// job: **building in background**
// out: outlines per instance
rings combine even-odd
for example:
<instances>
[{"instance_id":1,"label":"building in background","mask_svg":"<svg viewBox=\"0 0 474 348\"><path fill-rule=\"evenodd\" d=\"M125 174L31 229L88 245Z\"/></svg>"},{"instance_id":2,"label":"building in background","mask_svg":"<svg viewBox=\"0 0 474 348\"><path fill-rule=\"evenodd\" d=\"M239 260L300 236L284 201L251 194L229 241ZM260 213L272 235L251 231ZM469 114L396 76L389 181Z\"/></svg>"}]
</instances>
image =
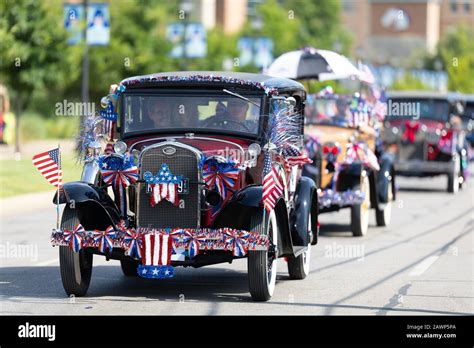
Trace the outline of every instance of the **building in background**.
<instances>
[{"instance_id":1,"label":"building in background","mask_svg":"<svg viewBox=\"0 0 474 348\"><path fill-rule=\"evenodd\" d=\"M217 26L222 28L225 33L232 34L241 30L247 19L247 14L248 0L185 0L183 2L191 3L191 7L197 10L192 12L197 13L196 20L202 23L206 29L211 29Z\"/></svg>"},{"instance_id":2,"label":"building in background","mask_svg":"<svg viewBox=\"0 0 474 348\"><path fill-rule=\"evenodd\" d=\"M433 53L441 37L455 26L463 24L474 28L474 0L342 0L342 21L347 30L352 33L354 38L353 53L360 58L367 59L380 64L390 64L399 67L417 51L426 50Z\"/></svg>"}]
</instances>

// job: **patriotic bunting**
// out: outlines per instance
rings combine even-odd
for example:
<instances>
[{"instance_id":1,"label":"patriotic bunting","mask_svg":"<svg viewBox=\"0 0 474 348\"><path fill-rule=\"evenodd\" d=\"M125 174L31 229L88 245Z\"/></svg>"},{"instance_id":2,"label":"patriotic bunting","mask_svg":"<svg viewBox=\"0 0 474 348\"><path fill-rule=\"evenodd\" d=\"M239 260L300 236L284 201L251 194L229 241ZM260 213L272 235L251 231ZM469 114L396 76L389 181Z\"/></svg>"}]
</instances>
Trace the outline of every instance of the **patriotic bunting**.
<instances>
[{"instance_id":1,"label":"patriotic bunting","mask_svg":"<svg viewBox=\"0 0 474 348\"><path fill-rule=\"evenodd\" d=\"M239 231L231 229L224 229L225 236L225 240L232 249L234 256L239 257L245 256L247 253L247 249L248 241L250 234L246 231Z\"/></svg>"},{"instance_id":2,"label":"patriotic bunting","mask_svg":"<svg viewBox=\"0 0 474 348\"><path fill-rule=\"evenodd\" d=\"M125 235L124 241L126 248L125 254L134 258L138 258L141 259L142 255L141 251L142 245L141 234L135 231L131 230L126 230L126 237Z\"/></svg>"},{"instance_id":3,"label":"patriotic bunting","mask_svg":"<svg viewBox=\"0 0 474 348\"><path fill-rule=\"evenodd\" d=\"M133 163L133 157L117 155L113 155L109 156L103 156L99 157L99 166L104 182L108 185L112 185L113 190L121 212L122 216L126 216L127 210L126 188L138 180L138 169Z\"/></svg>"},{"instance_id":4,"label":"patriotic bunting","mask_svg":"<svg viewBox=\"0 0 474 348\"><path fill-rule=\"evenodd\" d=\"M195 229L187 228L163 229L143 228L135 229L131 228L127 229L123 223L119 222L113 230L112 225L104 231L87 231L79 224L73 231L67 230L53 230L51 241L53 245L69 246L73 250L78 251L82 248L97 248L103 252L109 251L115 248L124 250L127 256L147 262L147 255L158 262L154 264L148 266L161 266L168 265L171 260L168 247L171 247L171 255L175 255L185 250L187 255L191 259L198 255L202 250L220 250L231 251L235 257L245 256L249 250L267 250L269 245L268 237L263 235L247 231L228 228L211 229L207 228L199 228ZM155 235L153 244L151 239L146 247L144 238L148 235ZM156 239L159 234L170 238L161 241ZM167 246L160 250L154 251L157 245Z\"/></svg>"},{"instance_id":5,"label":"patriotic bunting","mask_svg":"<svg viewBox=\"0 0 474 348\"><path fill-rule=\"evenodd\" d=\"M83 240L85 231L82 225L81 224L77 224L74 229L75 230L64 230L63 235L64 233L64 240L74 252L79 252L83 246Z\"/></svg>"},{"instance_id":6,"label":"patriotic bunting","mask_svg":"<svg viewBox=\"0 0 474 348\"><path fill-rule=\"evenodd\" d=\"M203 174L203 178L208 188L211 189L216 188L220 196L225 200L230 192L234 187L239 175L238 163L230 159L226 159L213 157L203 157L201 164Z\"/></svg>"},{"instance_id":7,"label":"patriotic bunting","mask_svg":"<svg viewBox=\"0 0 474 348\"><path fill-rule=\"evenodd\" d=\"M97 231L99 230L94 231L94 241L99 243L99 247L98 248L100 252L104 253L108 252L112 252L114 243L113 242L114 239L116 234L114 229L113 226L109 226L105 231Z\"/></svg>"}]
</instances>

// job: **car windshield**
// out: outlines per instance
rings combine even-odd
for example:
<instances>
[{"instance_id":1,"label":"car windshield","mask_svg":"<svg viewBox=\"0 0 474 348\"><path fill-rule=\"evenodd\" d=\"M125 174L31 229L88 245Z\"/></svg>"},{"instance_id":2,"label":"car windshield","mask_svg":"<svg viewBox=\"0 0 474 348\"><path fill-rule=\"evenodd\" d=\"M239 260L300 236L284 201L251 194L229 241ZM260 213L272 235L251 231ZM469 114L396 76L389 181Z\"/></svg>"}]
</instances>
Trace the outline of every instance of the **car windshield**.
<instances>
[{"instance_id":1,"label":"car windshield","mask_svg":"<svg viewBox=\"0 0 474 348\"><path fill-rule=\"evenodd\" d=\"M407 119L412 118L431 119L445 122L449 120L450 110L450 105L447 100L439 99L402 98L389 98L387 102L387 119L405 118Z\"/></svg>"},{"instance_id":2,"label":"car windshield","mask_svg":"<svg viewBox=\"0 0 474 348\"><path fill-rule=\"evenodd\" d=\"M208 93L199 93L194 92L156 93L136 93L124 94L122 114L123 118L123 132L156 131L190 132L209 131L241 133L253 135L258 134L261 103L263 97L255 95L241 94L252 102L228 94Z\"/></svg>"},{"instance_id":3,"label":"car windshield","mask_svg":"<svg viewBox=\"0 0 474 348\"><path fill-rule=\"evenodd\" d=\"M463 121L467 122L470 120L474 120L474 102L467 102L465 108L464 107Z\"/></svg>"},{"instance_id":4,"label":"car windshield","mask_svg":"<svg viewBox=\"0 0 474 348\"><path fill-rule=\"evenodd\" d=\"M320 124L324 124L347 125L352 120L352 116L349 107L348 99L344 98L326 98L310 97L307 101L305 109L305 115L306 123L311 124L319 123Z\"/></svg>"}]
</instances>

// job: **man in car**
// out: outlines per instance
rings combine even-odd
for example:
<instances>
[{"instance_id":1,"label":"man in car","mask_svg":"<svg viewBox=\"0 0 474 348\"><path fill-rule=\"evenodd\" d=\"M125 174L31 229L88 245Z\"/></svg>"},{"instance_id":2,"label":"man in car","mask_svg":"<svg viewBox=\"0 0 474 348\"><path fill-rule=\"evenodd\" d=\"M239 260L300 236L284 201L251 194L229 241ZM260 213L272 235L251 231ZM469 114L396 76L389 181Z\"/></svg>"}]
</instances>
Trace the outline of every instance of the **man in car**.
<instances>
[{"instance_id":1,"label":"man in car","mask_svg":"<svg viewBox=\"0 0 474 348\"><path fill-rule=\"evenodd\" d=\"M216 107L216 114L207 119L204 123L204 126L217 129L220 128L242 132L247 132L255 133L256 121L247 120L247 113L249 109L249 103L243 100L236 98L228 99L227 105L221 102L218 103Z\"/></svg>"}]
</instances>

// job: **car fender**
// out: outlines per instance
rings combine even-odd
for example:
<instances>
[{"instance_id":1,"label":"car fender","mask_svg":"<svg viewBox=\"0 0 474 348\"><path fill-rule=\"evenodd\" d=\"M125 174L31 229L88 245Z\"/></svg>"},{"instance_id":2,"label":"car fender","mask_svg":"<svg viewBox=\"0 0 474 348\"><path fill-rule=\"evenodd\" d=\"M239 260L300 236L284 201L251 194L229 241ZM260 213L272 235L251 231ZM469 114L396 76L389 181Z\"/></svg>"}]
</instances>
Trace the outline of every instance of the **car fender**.
<instances>
[{"instance_id":1,"label":"car fender","mask_svg":"<svg viewBox=\"0 0 474 348\"><path fill-rule=\"evenodd\" d=\"M384 153L380 158L379 162L380 164L380 171L376 173L376 187L378 202L381 203L387 203L388 199L387 195L388 191L388 185L392 185L392 192L395 198L394 182L395 178L394 165L394 155L389 153Z\"/></svg>"},{"instance_id":2,"label":"car fender","mask_svg":"<svg viewBox=\"0 0 474 348\"><path fill-rule=\"evenodd\" d=\"M59 191L59 200L57 191L53 198L53 204L68 204L70 208L77 209L81 223L86 229L106 228L111 225L115 225L120 219L120 213L112 198L108 195L106 190L89 183L77 181L73 182L65 183L63 187Z\"/></svg>"},{"instance_id":3,"label":"car fender","mask_svg":"<svg viewBox=\"0 0 474 348\"><path fill-rule=\"evenodd\" d=\"M314 208L313 210L314 197L316 194L316 184L311 178L305 177L301 177L295 192L295 206L290 217L290 221L292 241L294 246L308 246L310 237L308 229L308 217L312 219L311 221L313 229L316 229L317 223L317 215L316 217L316 221L314 221Z\"/></svg>"}]
</instances>

